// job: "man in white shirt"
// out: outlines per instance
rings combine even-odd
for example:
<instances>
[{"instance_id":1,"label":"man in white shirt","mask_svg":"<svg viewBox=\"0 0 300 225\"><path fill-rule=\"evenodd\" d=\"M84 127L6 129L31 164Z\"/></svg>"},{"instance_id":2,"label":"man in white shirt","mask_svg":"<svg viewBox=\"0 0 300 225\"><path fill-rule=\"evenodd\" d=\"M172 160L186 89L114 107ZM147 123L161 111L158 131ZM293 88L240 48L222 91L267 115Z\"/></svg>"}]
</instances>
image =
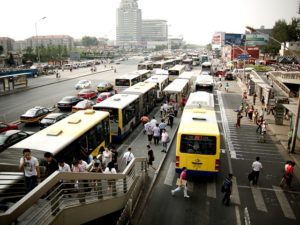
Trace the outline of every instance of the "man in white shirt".
<instances>
[{"instance_id":1,"label":"man in white shirt","mask_svg":"<svg viewBox=\"0 0 300 225\"><path fill-rule=\"evenodd\" d=\"M260 161L259 162L260 158L261 157L256 157L256 162L255 160L252 164L253 177L253 181L252 184L255 185L257 184L259 176L260 171L264 168L263 167Z\"/></svg>"},{"instance_id":2,"label":"man in white shirt","mask_svg":"<svg viewBox=\"0 0 300 225\"><path fill-rule=\"evenodd\" d=\"M133 160L135 158L132 152L131 153L131 148L129 147L127 152L123 155L123 159L126 163L126 165L128 165L132 159Z\"/></svg>"},{"instance_id":3,"label":"man in white shirt","mask_svg":"<svg viewBox=\"0 0 300 225\"><path fill-rule=\"evenodd\" d=\"M71 170L70 166L66 163L65 164L64 160L60 160L62 159L58 160L59 168L59 172L71 172Z\"/></svg>"}]
</instances>

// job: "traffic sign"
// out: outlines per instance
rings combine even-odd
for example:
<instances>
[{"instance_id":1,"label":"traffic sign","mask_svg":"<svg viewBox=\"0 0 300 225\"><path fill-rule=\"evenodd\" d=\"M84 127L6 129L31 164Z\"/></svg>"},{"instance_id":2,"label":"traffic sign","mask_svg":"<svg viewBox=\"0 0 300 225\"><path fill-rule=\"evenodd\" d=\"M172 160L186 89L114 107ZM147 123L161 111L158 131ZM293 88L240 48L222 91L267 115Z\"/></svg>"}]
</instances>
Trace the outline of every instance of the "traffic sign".
<instances>
[{"instance_id":1,"label":"traffic sign","mask_svg":"<svg viewBox=\"0 0 300 225\"><path fill-rule=\"evenodd\" d=\"M239 54L238 57L238 59L243 60L249 59L250 57L250 55L248 54Z\"/></svg>"}]
</instances>

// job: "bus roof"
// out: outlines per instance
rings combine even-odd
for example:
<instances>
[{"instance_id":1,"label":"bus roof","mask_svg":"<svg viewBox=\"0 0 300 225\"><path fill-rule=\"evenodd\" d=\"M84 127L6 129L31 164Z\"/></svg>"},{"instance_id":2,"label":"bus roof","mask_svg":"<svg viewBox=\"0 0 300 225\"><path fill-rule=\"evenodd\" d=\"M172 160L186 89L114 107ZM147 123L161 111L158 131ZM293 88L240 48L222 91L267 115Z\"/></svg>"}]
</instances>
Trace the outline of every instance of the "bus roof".
<instances>
[{"instance_id":1,"label":"bus roof","mask_svg":"<svg viewBox=\"0 0 300 225\"><path fill-rule=\"evenodd\" d=\"M156 75L168 75L168 70L160 69L155 69L153 70Z\"/></svg>"},{"instance_id":2,"label":"bus roof","mask_svg":"<svg viewBox=\"0 0 300 225\"><path fill-rule=\"evenodd\" d=\"M203 74L198 76L197 77L196 82L194 83L199 84L213 84L214 82L214 80L212 76L211 75L207 75Z\"/></svg>"},{"instance_id":3,"label":"bus roof","mask_svg":"<svg viewBox=\"0 0 300 225\"><path fill-rule=\"evenodd\" d=\"M214 99L213 94L203 91L200 91L191 93L190 94L185 106L185 109L206 109L213 110L214 108Z\"/></svg>"},{"instance_id":4,"label":"bus roof","mask_svg":"<svg viewBox=\"0 0 300 225\"><path fill-rule=\"evenodd\" d=\"M145 61L137 64L140 65L150 65L154 63L151 61Z\"/></svg>"},{"instance_id":5,"label":"bus roof","mask_svg":"<svg viewBox=\"0 0 300 225\"><path fill-rule=\"evenodd\" d=\"M7 150L1 153L1 158L6 158L6 154L9 155L8 158L13 157L17 157L18 161L22 154L23 149L28 148L33 151L33 157L41 158L45 152L49 152L55 155L62 149L67 146L82 135L100 121L109 116L108 112L99 111L91 110L81 110L74 113L62 120L34 134L12 146ZM14 152L18 154L18 156L14 156ZM6 159L2 161L7 162Z\"/></svg>"},{"instance_id":6,"label":"bus roof","mask_svg":"<svg viewBox=\"0 0 300 225\"><path fill-rule=\"evenodd\" d=\"M193 71L185 71L177 77L179 78L177 79L187 79L191 80L193 76L194 78L195 74Z\"/></svg>"},{"instance_id":7,"label":"bus roof","mask_svg":"<svg viewBox=\"0 0 300 225\"><path fill-rule=\"evenodd\" d=\"M188 85L188 82L190 82L186 79L176 79L166 87L163 91L165 92L172 93L177 92L181 92L186 85Z\"/></svg>"},{"instance_id":8,"label":"bus roof","mask_svg":"<svg viewBox=\"0 0 300 225\"><path fill-rule=\"evenodd\" d=\"M117 94L113 96L112 96L97 104L92 107L96 110L102 107L109 108L122 109L137 99L138 99L138 97L137 95L123 94Z\"/></svg>"},{"instance_id":9,"label":"bus roof","mask_svg":"<svg viewBox=\"0 0 300 225\"><path fill-rule=\"evenodd\" d=\"M184 70L185 69L185 65L176 65L171 68L169 68L169 72L171 70Z\"/></svg>"},{"instance_id":10,"label":"bus roof","mask_svg":"<svg viewBox=\"0 0 300 225\"><path fill-rule=\"evenodd\" d=\"M133 79L140 76L141 74L136 73L132 72L133 73L129 73L121 75L115 78L115 80L122 79Z\"/></svg>"},{"instance_id":11,"label":"bus roof","mask_svg":"<svg viewBox=\"0 0 300 225\"><path fill-rule=\"evenodd\" d=\"M204 62L200 65L205 66L211 66L213 64L210 62Z\"/></svg>"},{"instance_id":12,"label":"bus roof","mask_svg":"<svg viewBox=\"0 0 300 225\"><path fill-rule=\"evenodd\" d=\"M182 114L180 125L178 130L178 134L191 134L198 135L196 134L203 135L220 135L219 133L219 129L216 118L214 110L198 109L184 109L183 113Z\"/></svg>"},{"instance_id":13,"label":"bus roof","mask_svg":"<svg viewBox=\"0 0 300 225\"><path fill-rule=\"evenodd\" d=\"M148 83L160 83L168 79L168 75L154 75L152 76L143 82Z\"/></svg>"},{"instance_id":14,"label":"bus roof","mask_svg":"<svg viewBox=\"0 0 300 225\"><path fill-rule=\"evenodd\" d=\"M142 69L143 70L139 70L128 73L131 74L136 74L140 75L150 73L152 72L150 70Z\"/></svg>"},{"instance_id":15,"label":"bus roof","mask_svg":"<svg viewBox=\"0 0 300 225\"><path fill-rule=\"evenodd\" d=\"M123 94L136 94L140 95L145 93L151 89L156 87L156 84L154 83L150 83L140 82L128 88L123 91Z\"/></svg>"}]
</instances>

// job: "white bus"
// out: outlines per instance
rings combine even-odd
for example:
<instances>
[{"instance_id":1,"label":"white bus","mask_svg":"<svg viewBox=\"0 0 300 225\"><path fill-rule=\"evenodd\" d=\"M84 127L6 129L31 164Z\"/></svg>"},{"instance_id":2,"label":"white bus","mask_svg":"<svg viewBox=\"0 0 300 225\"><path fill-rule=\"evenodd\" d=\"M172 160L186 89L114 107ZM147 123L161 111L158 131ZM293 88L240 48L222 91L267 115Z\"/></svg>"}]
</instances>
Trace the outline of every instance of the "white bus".
<instances>
[{"instance_id":1,"label":"white bus","mask_svg":"<svg viewBox=\"0 0 300 225\"><path fill-rule=\"evenodd\" d=\"M178 76L178 79L185 79L189 80L189 85L192 86L196 79L196 76L194 72L192 71L186 71L184 72Z\"/></svg>"},{"instance_id":2,"label":"white bus","mask_svg":"<svg viewBox=\"0 0 300 225\"><path fill-rule=\"evenodd\" d=\"M172 81L176 79L176 78L185 71L185 65L175 65L175 66L169 69L168 68L169 80Z\"/></svg>"},{"instance_id":3,"label":"white bus","mask_svg":"<svg viewBox=\"0 0 300 225\"><path fill-rule=\"evenodd\" d=\"M144 70L139 70L129 73L132 74L137 74L141 77L140 78L139 82L143 82L144 81L150 77L151 77L152 73L151 70L142 69Z\"/></svg>"},{"instance_id":4,"label":"white bus","mask_svg":"<svg viewBox=\"0 0 300 225\"><path fill-rule=\"evenodd\" d=\"M212 66L211 62L205 62L201 64L201 72L203 73L204 72L208 72L208 74L212 74Z\"/></svg>"},{"instance_id":5,"label":"white bus","mask_svg":"<svg viewBox=\"0 0 300 225\"><path fill-rule=\"evenodd\" d=\"M155 106L157 101L156 98L156 84L154 83L150 83L140 82L128 88L123 91L124 94L129 94L138 95L139 97L139 105L140 109L139 112L140 112L139 116L141 119L141 116L146 115L147 115L153 110Z\"/></svg>"},{"instance_id":6,"label":"white bus","mask_svg":"<svg viewBox=\"0 0 300 225\"><path fill-rule=\"evenodd\" d=\"M186 79L176 79L166 87L163 91L167 98L167 99L168 102L177 103L179 107L186 103L183 103L187 98L189 94L190 90L189 81Z\"/></svg>"},{"instance_id":7,"label":"white bus","mask_svg":"<svg viewBox=\"0 0 300 225\"><path fill-rule=\"evenodd\" d=\"M139 63L137 69L140 70L152 70L153 68L153 62L151 61L146 61Z\"/></svg>"},{"instance_id":8,"label":"white bus","mask_svg":"<svg viewBox=\"0 0 300 225\"><path fill-rule=\"evenodd\" d=\"M206 91L212 93L214 88L214 81L213 76L209 75L202 75L198 76L195 82L195 91Z\"/></svg>"},{"instance_id":9,"label":"white bus","mask_svg":"<svg viewBox=\"0 0 300 225\"><path fill-rule=\"evenodd\" d=\"M169 82L168 77L170 76L166 75L154 75L152 76L146 80L145 79L145 83L155 83L156 85L156 96L158 101L162 101L164 99L164 95L163 91L166 86L167 86Z\"/></svg>"},{"instance_id":10,"label":"white bus","mask_svg":"<svg viewBox=\"0 0 300 225\"><path fill-rule=\"evenodd\" d=\"M124 74L120 76L119 75L116 79L115 77L115 89L117 92L118 93L122 93L125 89L138 83L139 81L140 83L140 75L138 74Z\"/></svg>"},{"instance_id":11,"label":"white bus","mask_svg":"<svg viewBox=\"0 0 300 225\"><path fill-rule=\"evenodd\" d=\"M182 59L182 64L185 65L187 66L185 67L189 70L192 70L193 68L193 60L191 58L187 58L183 60Z\"/></svg>"}]
</instances>

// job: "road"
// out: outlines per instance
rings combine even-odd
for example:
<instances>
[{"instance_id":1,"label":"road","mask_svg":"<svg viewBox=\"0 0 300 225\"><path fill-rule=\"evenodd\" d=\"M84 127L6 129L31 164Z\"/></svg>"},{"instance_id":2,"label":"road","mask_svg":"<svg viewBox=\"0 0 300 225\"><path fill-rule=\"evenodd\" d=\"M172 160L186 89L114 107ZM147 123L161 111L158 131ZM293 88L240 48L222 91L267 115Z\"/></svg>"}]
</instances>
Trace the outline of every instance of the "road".
<instances>
[{"instance_id":1,"label":"road","mask_svg":"<svg viewBox=\"0 0 300 225\"><path fill-rule=\"evenodd\" d=\"M38 105L48 107L52 107L61 99L65 96L70 95L76 95L77 91L75 90L74 86L78 81L82 79L86 79L91 80L93 85L92 88L96 90L97 83L101 80L106 80L110 82L114 83L115 77L121 74L133 71L137 69L138 59L131 59L127 61L123 61L121 65L114 65L117 69L117 73L115 73L111 70L106 72L98 73L92 75L74 79L37 88L9 95L4 96L0 96L1 107L0 108L1 121L9 122L18 120L20 115L24 113L27 110L33 107ZM82 74L89 73L89 68L74 70L72 73L77 73L79 77ZM104 65L98 66L97 72L100 68L104 69ZM70 73L66 71L63 73Z\"/></svg>"}]
</instances>

